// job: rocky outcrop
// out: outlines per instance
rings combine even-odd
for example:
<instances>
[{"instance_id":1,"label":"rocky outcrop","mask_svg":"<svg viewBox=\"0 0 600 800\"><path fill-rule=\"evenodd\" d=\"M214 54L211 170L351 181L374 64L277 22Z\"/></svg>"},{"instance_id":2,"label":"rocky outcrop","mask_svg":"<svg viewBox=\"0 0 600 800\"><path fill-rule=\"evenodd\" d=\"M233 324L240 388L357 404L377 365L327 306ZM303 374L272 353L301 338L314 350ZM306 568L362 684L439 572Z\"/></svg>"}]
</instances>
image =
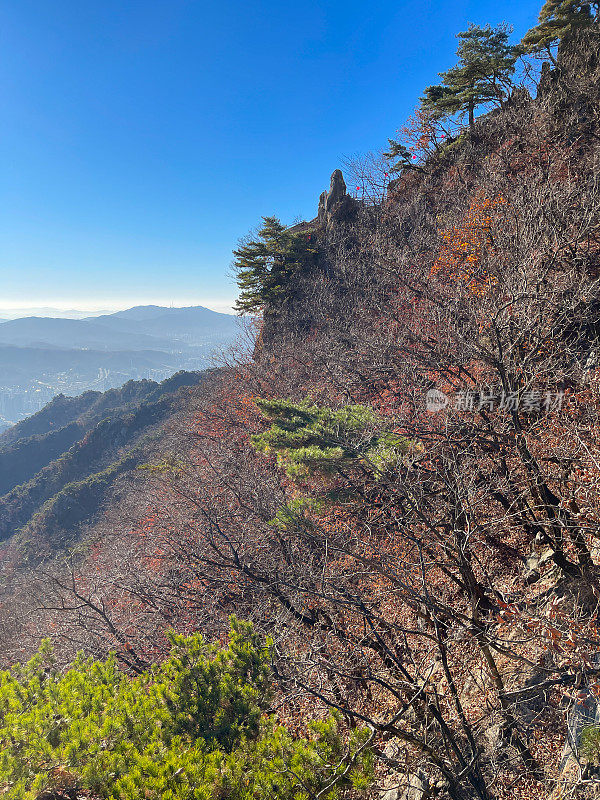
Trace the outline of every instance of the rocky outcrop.
<instances>
[{"instance_id":1,"label":"rocky outcrop","mask_svg":"<svg viewBox=\"0 0 600 800\"><path fill-rule=\"evenodd\" d=\"M324 192L320 195L317 221L320 225L329 228L337 222L349 220L356 212L358 208L358 202L347 193L347 188L341 170L337 169L332 173L329 192Z\"/></svg>"},{"instance_id":2,"label":"rocky outcrop","mask_svg":"<svg viewBox=\"0 0 600 800\"><path fill-rule=\"evenodd\" d=\"M583 133L593 133L596 129L600 99L600 25L595 25L589 28L577 30L565 38L560 44L555 65L545 62L542 67L538 88L537 99L540 105L550 110L558 123L571 138L575 139Z\"/></svg>"},{"instance_id":3,"label":"rocky outcrop","mask_svg":"<svg viewBox=\"0 0 600 800\"><path fill-rule=\"evenodd\" d=\"M428 777L421 769L414 774L403 779L400 783L389 788L383 789L380 796L381 800L430 800L438 794L441 787L432 785Z\"/></svg>"}]
</instances>

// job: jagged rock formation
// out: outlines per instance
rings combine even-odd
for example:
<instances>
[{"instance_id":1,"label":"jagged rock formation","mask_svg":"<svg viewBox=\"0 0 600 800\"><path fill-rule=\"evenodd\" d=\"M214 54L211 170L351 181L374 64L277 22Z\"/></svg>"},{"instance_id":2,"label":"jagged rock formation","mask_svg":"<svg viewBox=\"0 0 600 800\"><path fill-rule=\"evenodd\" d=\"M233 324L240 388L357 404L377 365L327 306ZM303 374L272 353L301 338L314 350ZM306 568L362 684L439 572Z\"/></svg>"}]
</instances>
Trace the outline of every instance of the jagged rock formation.
<instances>
[{"instance_id":1,"label":"jagged rock formation","mask_svg":"<svg viewBox=\"0 0 600 800\"><path fill-rule=\"evenodd\" d=\"M319 203L317 220L319 225L329 228L337 222L350 218L356 211L358 207L357 201L348 194L346 184L341 170L337 169L331 175L330 187L329 192L324 191L320 196Z\"/></svg>"},{"instance_id":2,"label":"jagged rock formation","mask_svg":"<svg viewBox=\"0 0 600 800\"><path fill-rule=\"evenodd\" d=\"M583 142L596 139L598 121L600 117L600 33L595 26L588 29L575 31L569 38L564 40L558 50L556 66L545 61L542 68L536 102L539 107L552 113L558 131L570 145L580 148ZM596 153L594 172L598 174L598 157Z\"/></svg>"},{"instance_id":3,"label":"jagged rock formation","mask_svg":"<svg viewBox=\"0 0 600 800\"><path fill-rule=\"evenodd\" d=\"M586 88L593 90L586 93L591 101L597 99L600 85L600 58L598 54L600 50L600 32L594 27L577 30L560 44L555 67L547 60L542 66L538 92L538 99L543 99L559 88L572 90L581 83L575 79L580 79L585 75ZM565 79L569 82L565 88Z\"/></svg>"}]
</instances>

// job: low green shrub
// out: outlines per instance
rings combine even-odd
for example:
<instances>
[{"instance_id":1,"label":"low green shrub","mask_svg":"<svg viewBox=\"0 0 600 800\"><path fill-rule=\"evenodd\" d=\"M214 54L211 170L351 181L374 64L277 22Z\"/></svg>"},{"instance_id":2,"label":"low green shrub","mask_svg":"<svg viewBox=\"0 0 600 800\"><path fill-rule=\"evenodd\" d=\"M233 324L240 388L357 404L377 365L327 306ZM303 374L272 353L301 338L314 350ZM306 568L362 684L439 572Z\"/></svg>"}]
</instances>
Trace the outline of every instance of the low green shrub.
<instances>
[{"instance_id":1,"label":"low green shrub","mask_svg":"<svg viewBox=\"0 0 600 800\"><path fill-rule=\"evenodd\" d=\"M32 661L0 673L0 793L7 800L31 800L55 791L57 796L106 798L110 800L248 800L275 799L306 800L321 791L323 798L339 798L346 788L364 789L371 778L371 758L367 745L368 731L355 730L345 739L337 715L309 725L307 738L294 738L281 726L275 725L268 709L271 695L270 654L248 624L232 619L228 647L218 647L197 634L187 637L170 633L171 653L164 663L133 678L120 671L114 655L101 662L80 655L65 672L57 670L50 645L46 640Z\"/></svg>"}]
</instances>

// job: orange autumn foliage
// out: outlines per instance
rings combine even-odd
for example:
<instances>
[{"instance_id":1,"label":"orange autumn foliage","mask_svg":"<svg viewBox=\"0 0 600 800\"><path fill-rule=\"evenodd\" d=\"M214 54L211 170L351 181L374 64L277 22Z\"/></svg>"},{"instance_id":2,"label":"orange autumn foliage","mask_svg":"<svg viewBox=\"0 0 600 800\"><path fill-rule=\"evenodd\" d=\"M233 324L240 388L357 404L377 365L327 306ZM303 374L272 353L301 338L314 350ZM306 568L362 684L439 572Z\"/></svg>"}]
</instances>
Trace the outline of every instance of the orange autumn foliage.
<instances>
[{"instance_id":1,"label":"orange autumn foliage","mask_svg":"<svg viewBox=\"0 0 600 800\"><path fill-rule=\"evenodd\" d=\"M478 193L472 201L460 224L440 232L442 244L439 254L431 269L430 276L438 276L453 284L465 283L471 294L480 295L497 283L497 279L487 270L484 262L489 251L494 249L493 231L497 221L495 213L498 209L507 205L507 201L504 197L488 198Z\"/></svg>"}]
</instances>

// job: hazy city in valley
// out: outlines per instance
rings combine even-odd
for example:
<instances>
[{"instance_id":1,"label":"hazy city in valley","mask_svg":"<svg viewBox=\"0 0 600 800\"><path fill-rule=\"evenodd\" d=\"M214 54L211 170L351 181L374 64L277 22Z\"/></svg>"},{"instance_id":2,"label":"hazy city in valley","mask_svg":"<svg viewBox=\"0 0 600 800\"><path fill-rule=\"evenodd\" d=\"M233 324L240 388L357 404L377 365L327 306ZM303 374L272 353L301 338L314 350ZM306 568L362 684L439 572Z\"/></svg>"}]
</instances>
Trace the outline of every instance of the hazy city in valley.
<instances>
[{"instance_id":1,"label":"hazy city in valley","mask_svg":"<svg viewBox=\"0 0 600 800\"><path fill-rule=\"evenodd\" d=\"M196 371L208 368L214 363L220 351L230 344L241 329L239 321L235 316L215 312L202 307L175 308L155 306L141 306L119 312L80 319L32 317L0 321L0 432L40 409L58 394L73 396L88 390L104 391L121 385L131 379L160 381L180 370Z\"/></svg>"}]
</instances>

